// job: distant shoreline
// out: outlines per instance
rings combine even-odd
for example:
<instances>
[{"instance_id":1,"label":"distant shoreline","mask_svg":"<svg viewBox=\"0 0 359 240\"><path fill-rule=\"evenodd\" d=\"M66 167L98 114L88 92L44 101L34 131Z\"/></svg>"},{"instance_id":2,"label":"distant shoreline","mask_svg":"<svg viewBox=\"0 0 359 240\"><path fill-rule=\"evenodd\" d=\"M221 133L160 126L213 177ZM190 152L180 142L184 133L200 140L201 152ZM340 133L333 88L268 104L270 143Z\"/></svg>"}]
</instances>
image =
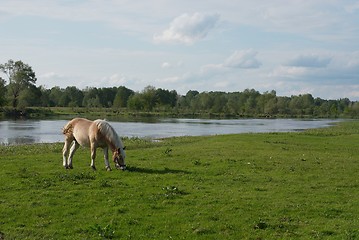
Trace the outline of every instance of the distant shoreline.
<instances>
[{"instance_id":1,"label":"distant shoreline","mask_svg":"<svg viewBox=\"0 0 359 240\"><path fill-rule=\"evenodd\" d=\"M270 119L281 118L299 118L303 119L310 118L326 118L335 119L339 118L350 119L356 119L357 117L343 115L335 116L307 114L301 114L297 115L293 114L234 114L216 113L205 111L192 112L164 111L137 111L129 110L126 108L117 109L113 108L98 108L76 107L31 107L19 110L4 107L6 108L0 108L0 119L15 119L19 118L32 119L52 119L50 118L68 119L75 117L82 116L80 117L95 118L97 117L102 118L115 119L119 117L162 117L185 118L221 119L235 119L258 118L266 118Z\"/></svg>"}]
</instances>

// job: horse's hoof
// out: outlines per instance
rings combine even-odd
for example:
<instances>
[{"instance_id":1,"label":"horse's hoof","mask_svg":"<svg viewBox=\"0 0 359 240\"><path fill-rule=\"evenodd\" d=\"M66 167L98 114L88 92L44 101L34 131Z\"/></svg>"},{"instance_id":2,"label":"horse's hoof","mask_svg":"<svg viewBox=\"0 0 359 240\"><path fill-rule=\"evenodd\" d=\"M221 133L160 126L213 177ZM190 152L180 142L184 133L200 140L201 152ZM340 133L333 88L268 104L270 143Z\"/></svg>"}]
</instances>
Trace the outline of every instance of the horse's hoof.
<instances>
[{"instance_id":1,"label":"horse's hoof","mask_svg":"<svg viewBox=\"0 0 359 240\"><path fill-rule=\"evenodd\" d=\"M68 169L73 169L73 166L71 165L66 168Z\"/></svg>"},{"instance_id":2,"label":"horse's hoof","mask_svg":"<svg viewBox=\"0 0 359 240\"><path fill-rule=\"evenodd\" d=\"M108 171L112 171L111 167L106 167L107 172Z\"/></svg>"},{"instance_id":3,"label":"horse's hoof","mask_svg":"<svg viewBox=\"0 0 359 240\"><path fill-rule=\"evenodd\" d=\"M91 166L92 170L95 171L96 171L96 167L95 166Z\"/></svg>"}]
</instances>

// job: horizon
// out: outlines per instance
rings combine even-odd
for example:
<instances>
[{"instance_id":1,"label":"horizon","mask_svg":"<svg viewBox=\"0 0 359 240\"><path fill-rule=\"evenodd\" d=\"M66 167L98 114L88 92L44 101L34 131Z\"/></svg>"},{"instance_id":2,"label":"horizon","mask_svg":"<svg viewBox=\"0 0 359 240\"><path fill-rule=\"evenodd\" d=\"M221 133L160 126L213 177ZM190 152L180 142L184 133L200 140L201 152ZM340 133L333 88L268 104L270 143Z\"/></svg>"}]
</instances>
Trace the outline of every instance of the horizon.
<instances>
[{"instance_id":1,"label":"horizon","mask_svg":"<svg viewBox=\"0 0 359 240\"><path fill-rule=\"evenodd\" d=\"M290 96L286 95L278 95L276 90L275 89L267 90L262 92L257 90L258 89L250 88L252 89L248 88L242 90L230 91L219 91L215 90L205 91L199 91L195 89L191 89L189 90L185 93L178 93L177 89L172 89L162 88L161 89L169 91L176 91L179 96L186 96L186 94L190 91L197 91L199 94L204 93L218 92L222 92L226 94L235 93L242 93L247 90L253 90L259 92L261 95L267 93L265 92L271 93L269 92L275 91L276 93L275 97L288 97L304 95L308 94L312 96L314 99L318 98L326 101L335 100L333 101L344 99L349 99L350 102L359 102L359 100L353 100L347 97L344 97L336 99L330 99L322 98L318 96L315 96L310 93L302 93L294 95L294 94ZM86 91L87 89L98 88L96 89L107 88L115 88L124 87L135 92L133 93L140 93L148 87L155 87L150 85L143 87L145 88L138 91L135 91L134 90L123 85L119 86L99 87L92 87L88 86L82 89L75 86L70 85L65 87L56 86L50 87L52 88L46 88L44 89L51 90L53 88L57 87L63 90L64 90L68 87L75 87L79 90L82 91ZM156 90L161 88L155 88ZM41 86L36 86L39 87Z\"/></svg>"}]
</instances>

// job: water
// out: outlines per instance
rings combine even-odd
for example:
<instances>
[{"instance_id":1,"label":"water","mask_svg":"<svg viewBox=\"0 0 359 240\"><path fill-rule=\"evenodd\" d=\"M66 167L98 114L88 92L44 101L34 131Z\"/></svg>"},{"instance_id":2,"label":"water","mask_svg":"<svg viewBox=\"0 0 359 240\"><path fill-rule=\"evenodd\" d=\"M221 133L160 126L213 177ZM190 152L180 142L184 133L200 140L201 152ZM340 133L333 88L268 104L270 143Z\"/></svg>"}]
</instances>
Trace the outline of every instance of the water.
<instances>
[{"instance_id":1,"label":"water","mask_svg":"<svg viewBox=\"0 0 359 240\"><path fill-rule=\"evenodd\" d=\"M120 136L132 137L149 138L155 139L178 136L195 136L239 133L260 132L286 132L299 131L312 128L326 127L339 120L309 120L287 119L230 119L226 120L204 119L157 119L156 121L146 122L118 122L112 121L110 122ZM17 120L15 121L0 121L0 144L18 144L45 143L62 142L64 138L61 131L62 127L67 123L67 120Z\"/></svg>"}]
</instances>

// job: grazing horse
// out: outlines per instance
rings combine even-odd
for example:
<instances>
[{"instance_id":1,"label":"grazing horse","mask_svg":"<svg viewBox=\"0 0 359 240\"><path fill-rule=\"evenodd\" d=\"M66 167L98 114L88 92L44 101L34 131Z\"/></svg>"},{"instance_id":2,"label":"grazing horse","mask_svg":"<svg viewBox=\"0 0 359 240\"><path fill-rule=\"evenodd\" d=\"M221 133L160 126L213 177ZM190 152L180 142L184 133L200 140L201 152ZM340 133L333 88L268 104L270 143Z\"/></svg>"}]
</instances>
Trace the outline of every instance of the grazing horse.
<instances>
[{"instance_id":1,"label":"grazing horse","mask_svg":"<svg viewBox=\"0 0 359 240\"><path fill-rule=\"evenodd\" d=\"M95 164L96 150L99 147L104 149L104 157L106 168L109 172L111 169L108 158L108 149L112 150L113 154L113 160L117 169L125 170L126 168L125 159L126 155L124 150L125 148L121 140L111 125L106 120L98 120L92 121L82 118L74 118L65 125L62 132L65 136L65 141L63 149L63 166L67 169L72 169L72 159L75 152L80 146L91 148L91 166L93 170L96 170ZM73 143L70 149L70 145L73 141ZM68 160L66 157L68 153Z\"/></svg>"}]
</instances>

